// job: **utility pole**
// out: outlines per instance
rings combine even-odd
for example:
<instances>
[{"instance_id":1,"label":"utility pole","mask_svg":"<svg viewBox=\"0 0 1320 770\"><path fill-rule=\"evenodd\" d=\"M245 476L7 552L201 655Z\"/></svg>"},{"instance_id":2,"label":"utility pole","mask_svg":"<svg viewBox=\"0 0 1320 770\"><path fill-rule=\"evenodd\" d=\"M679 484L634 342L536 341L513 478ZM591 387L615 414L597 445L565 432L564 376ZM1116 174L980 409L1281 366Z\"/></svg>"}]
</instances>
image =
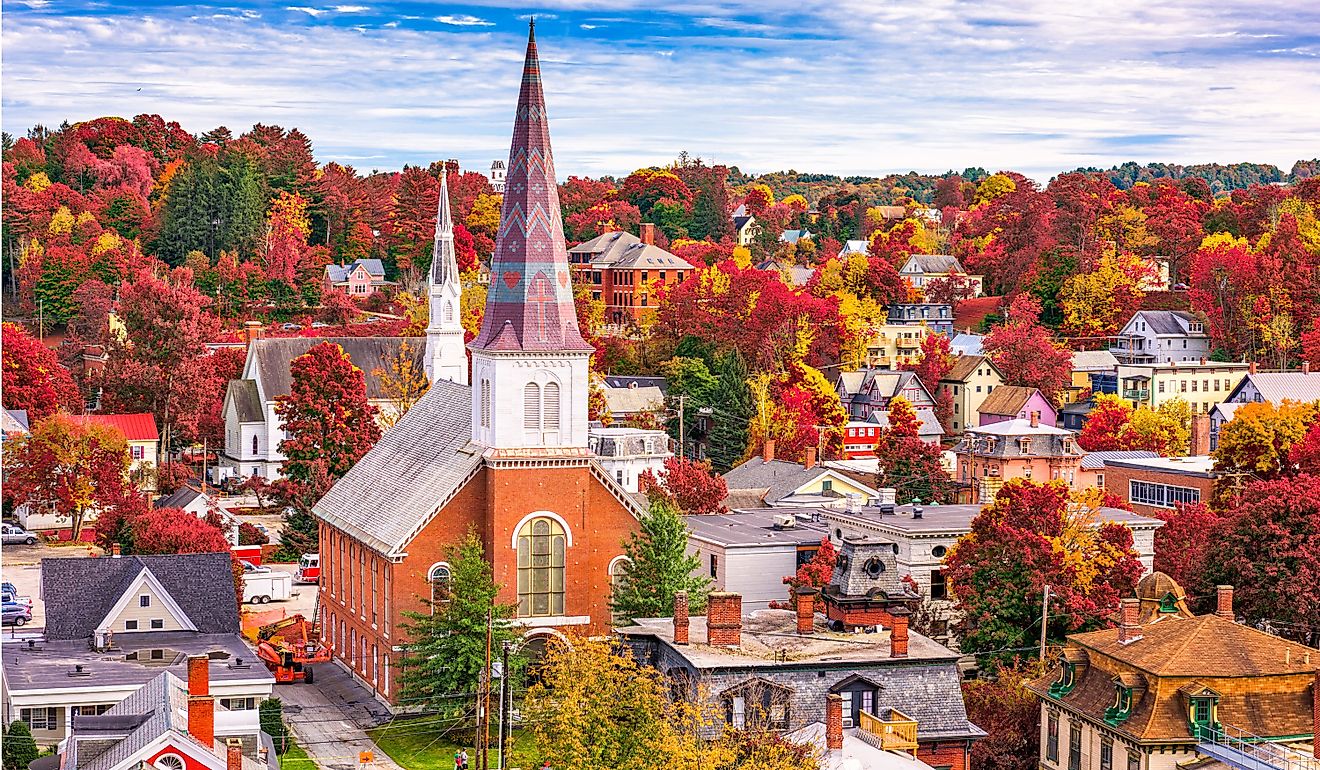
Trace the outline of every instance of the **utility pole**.
<instances>
[{"instance_id":1,"label":"utility pole","mask_svg":"<svg viewBox=\"0 0 1320 770\"><path fill-rule=\"evenodd\" d=\"M502 657L501 684L499 704L500 713L499 722L497 770L503 770L506 762L505 741L508 708L511 695L509 684L509 653L511 645L511 641L505 640L502 644Z\"/></svg>"},{"instance_id":2,"label":"utility pole","mask_svg":"<svg viewBox=\"0 0 1320 770\"><path fill-rule=\"evenodd\" d=\"M201 485L202 492L205 493L207 481L206 473L207 469L207 460L208 438L204 436L202 462Z\"/></svg>"},{"instance_id":3,"label":"utility pole","mask_svg":"<svg viewBox=\"0 0 1320 770\"><path fill-rule=\"evenodd\" d=\"M682 393L679 397L679 452L680 460L685 459L685 446L686 440L684 415L685 409L686 395Z\"/></svg>"},{"instance_id":4,"label":"utility pole","mask_svg":"<svg viewBox=\"0 0 1320 770\"><path fill-rule=\"evenodd\" d=\"M1042 611L1040 637L1040 647L1039 658L1043 663L1045 656L1045 652L1047 636L1047 628L1049 601L1051 592L1050 585L1045 585L1042 603Z\"/></svg>"},{"instance_id":5,"label":"utility pole","mask_svg":"<svg viewBox=\"0 0 1320 770\"><path fill-rule=\"evenodd\" d=\"M479 740L481 745L478 753L479 758L478 770L489 770L489 760L488 751L490 743L489 738L489 722L491 663L491 655L493 608L488 610L486 633L486 643L485 666L483 670L483 678L481 714Z\"/></svg>"}]
</instances>

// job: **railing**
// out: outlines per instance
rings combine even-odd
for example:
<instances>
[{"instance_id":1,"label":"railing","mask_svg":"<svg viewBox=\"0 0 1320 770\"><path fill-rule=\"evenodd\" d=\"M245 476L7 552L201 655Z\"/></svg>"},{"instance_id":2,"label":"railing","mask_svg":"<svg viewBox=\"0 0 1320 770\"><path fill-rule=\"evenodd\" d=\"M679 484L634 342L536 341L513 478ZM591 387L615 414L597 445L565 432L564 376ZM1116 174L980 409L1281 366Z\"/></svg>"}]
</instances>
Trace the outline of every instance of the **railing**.
<instances>
[{"instance_id":1,"label":"railing","mask_svg":"<svg viewBox=\"0 0 1320 770\"><path fill-rule=\"evenodd\" d=\"M1128 400L1141 401L1145 401L1149 399L1150 393L1149 389L1123 389L1123 397Z\"/></svg>"},{"instance_id":2,"label":"railing","mask_svg":"<svg viewBox=\"0 0 1320 770\"><path fill-rule=\"evenodd\" d=\"M887 709L887 718L883 719L866 711L859 711L859 737L874 746L883 750L914 751L918 748L917 737L917 721L896 709Z\"/></svg>"},{"instance_id":3,"label":"railing","mask_svg":"<svg viewBox=\"0 0 1320 770\"><path fill-rule=\"evenodd\" d=\"M1196 736L1199 740L1198 751L1240 770L1320 770L1320 760L1276 743L1272 742L1231 725L1217 724L1213 726L1196 726Z\"/></svg>"}]
</instances>

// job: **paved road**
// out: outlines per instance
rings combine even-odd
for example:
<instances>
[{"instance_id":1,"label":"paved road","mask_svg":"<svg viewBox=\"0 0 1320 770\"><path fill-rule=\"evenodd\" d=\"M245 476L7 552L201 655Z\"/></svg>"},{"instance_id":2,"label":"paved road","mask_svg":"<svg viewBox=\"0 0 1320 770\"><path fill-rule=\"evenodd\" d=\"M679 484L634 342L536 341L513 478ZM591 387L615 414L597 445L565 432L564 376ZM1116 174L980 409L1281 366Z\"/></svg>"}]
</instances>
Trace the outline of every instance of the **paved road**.
<instances>
[{"instance_id":1,"label":"paved road","mask_svg":"<svg viewBox=\"0 0 1320 770\"><path fill-rule=\"evenodd\" d=\"M389 714L365 689L334 663L318 665L315 670L315 684L278 685L275 694L283 700L285 715L298 741L321 769L358 770L359 752L370 751L374 753L376 770L401 770L400 766L378 749L363 730L387 721Z\"/></svg>"}]
</instances>

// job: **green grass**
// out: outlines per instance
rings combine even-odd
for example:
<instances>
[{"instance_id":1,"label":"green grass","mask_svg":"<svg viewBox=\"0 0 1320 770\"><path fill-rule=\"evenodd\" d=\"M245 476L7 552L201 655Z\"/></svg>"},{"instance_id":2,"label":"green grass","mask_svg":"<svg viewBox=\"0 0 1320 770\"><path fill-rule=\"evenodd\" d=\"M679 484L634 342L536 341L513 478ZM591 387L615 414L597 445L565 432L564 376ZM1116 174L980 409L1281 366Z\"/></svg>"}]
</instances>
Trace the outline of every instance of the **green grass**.
<instances>
[{"instance_id":1,"label":"green grass","mask_svg":"<svg viewBox=\"0 0 1320 770\"><path fill-rule=\"evenodd\" d=\"M414 717L394 720L388 724L367 732L383 752L406 770L454 770L454 754L460 747L451 740L449 735L440 735L427 728L436 721L434 717ZM531 735L515 729L506 748L508 770L537 770L541 766L534 749ZM493 748L489 753L489 767L496 768L498 751ZM476 767L476 753L468 743L469 767Z\"/></svg>"},{"instance_id":2,"label":"green grass","mask_svg":"<svg viewBox=\"0 0 1320 770\"><path fill-rule=\"evenodd\" d=\"M314 761L309 756L292 738L289 738L289 749L281 756L280 761L282 770L316 770L316 766Z\"/></svg>"}]
</instances>

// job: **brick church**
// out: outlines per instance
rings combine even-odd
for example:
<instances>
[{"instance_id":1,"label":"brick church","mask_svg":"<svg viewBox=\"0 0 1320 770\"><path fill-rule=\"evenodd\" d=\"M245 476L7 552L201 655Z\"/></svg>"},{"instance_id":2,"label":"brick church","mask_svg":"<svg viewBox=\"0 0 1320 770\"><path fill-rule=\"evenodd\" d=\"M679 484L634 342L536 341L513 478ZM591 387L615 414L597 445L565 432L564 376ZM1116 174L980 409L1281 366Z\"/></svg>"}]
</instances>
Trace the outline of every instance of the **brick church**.
<instances>
[{"instance_id":1,"label":"brick church","mask_svg":"<svg viewBox=\"0 0 1320 770\"><path fill-rule=\"evenodd\" d=\"M519 623L532 645L571 629L601 633L610 627L609 592L622 560L622 543L638 526L643 502L620 486L588 449L588 361L593 348L582 339L577 324L534 33L529 36L508 164L503 207L483 325L476 339L464 348L458 309L461 290L455 256L446 181L442 177L432 270L429 277L430 319L424 360L432 388L314 508L320 520L320 597L323 628L338 656L386 702L396 703L397 652L407 642L401 631L402 612L423 609L423 598L446 588L451 572L443 554L472 526L481 536L504 602L517 602Z\"/></svg>"}]
</instances>

